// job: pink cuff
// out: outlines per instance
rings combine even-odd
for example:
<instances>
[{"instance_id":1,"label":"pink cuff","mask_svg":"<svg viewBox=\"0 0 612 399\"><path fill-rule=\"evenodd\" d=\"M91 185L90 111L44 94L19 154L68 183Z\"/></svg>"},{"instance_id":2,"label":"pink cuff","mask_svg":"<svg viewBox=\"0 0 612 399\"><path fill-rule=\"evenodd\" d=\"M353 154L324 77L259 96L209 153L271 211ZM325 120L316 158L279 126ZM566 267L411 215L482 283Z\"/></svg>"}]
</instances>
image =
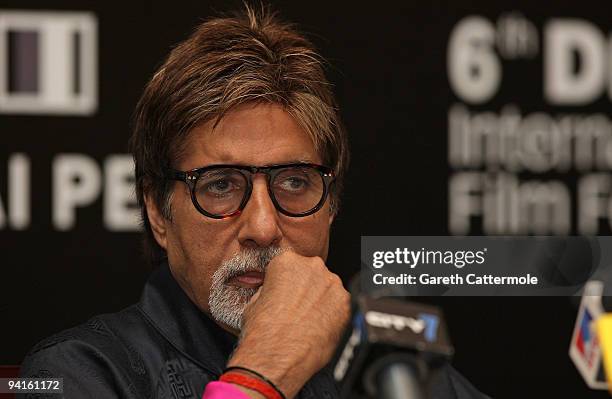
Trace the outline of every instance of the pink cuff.
<instances>
[{"instance_id":1,"label":"pink cuff","mask_svg":"<svg viewBox=\"0 0 612 399\"><path fill-rule=\"evenodd\" d=\"M234 384L218 381L214 381L207 384L203 395L202 399L250 399L250 397L236 387L235 388Z\"/></svg>"}]
</instances>

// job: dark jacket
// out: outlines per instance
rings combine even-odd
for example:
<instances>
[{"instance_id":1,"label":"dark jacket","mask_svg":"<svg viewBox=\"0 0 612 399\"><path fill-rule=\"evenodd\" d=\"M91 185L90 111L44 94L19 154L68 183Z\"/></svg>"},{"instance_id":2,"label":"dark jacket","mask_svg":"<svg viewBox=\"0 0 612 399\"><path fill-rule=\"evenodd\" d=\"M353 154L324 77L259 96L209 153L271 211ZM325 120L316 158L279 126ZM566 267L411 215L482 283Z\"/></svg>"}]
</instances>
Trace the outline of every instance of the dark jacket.
<instances>
[{"instance_id":1,"label":"dark jacket","mask_svg":"<svg viewBox=\"0 0 612 399\"><path fill-rule=\"evenodd\" d=\"M42 341L31 350L24 360L21 370L21 377L62 377L64 381L64 398L201 398L207 383L219 377L236 343L236 338L219 327L193 304L173 278L166 264L154 272L145 286L140 302L117 313L98 316L79 326L60 333ZM434 385L434 399L462 399L483 397L449 366L438 378ZM337 398L337 391L330 374L326 371L320 371L304 386L299 395L299 399ZM48 397L57 399L62 396L55 394ZM45 397L39 394L25 397Z\"/></svg>"}]
</instances>

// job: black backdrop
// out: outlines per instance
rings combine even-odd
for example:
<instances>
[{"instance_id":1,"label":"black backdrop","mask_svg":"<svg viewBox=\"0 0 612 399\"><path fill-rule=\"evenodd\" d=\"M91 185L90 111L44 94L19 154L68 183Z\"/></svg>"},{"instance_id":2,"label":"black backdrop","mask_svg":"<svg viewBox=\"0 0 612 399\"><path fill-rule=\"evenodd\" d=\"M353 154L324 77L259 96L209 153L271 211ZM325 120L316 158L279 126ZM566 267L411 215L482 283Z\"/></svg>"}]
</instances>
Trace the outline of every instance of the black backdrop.
<instances>
[{"instance_id":1,"label":"black backdrop","mask_svg":"<svg viewBox=\"0 0 612 399\"><path fill-rule=\"evenodd\" d=\"M449 233L449 178L460 169L448 162L448 113L452 104L465 102L452 90L447 73L447 49L452 28L467 15L479 15L493 22L506 12L517 11L530 20L539 34L550 17L574 17L590 22L608 37L612 7L601 1L557 1L353 2L310 1L306 2L272 2L286 19L297 22L311 36L331 65L329 72L351 137L352 161L343 208L333 228L329 265L347 281L358 270L360 235L444 235ZM138 231L110 231L103 221L104 191L88 205L78 208L74 225L66 231L58 231L52 221L53 164L58 154L75 153L91 157L102 170L109 155L126 153L131 113L144 85L173 44L186 37L198 21L217 12L240 6L240 2L134 1L126 2L1 0L0 9L93 11L98 20L99 97L97 112L88 116L26 115L0 112L0 196L5 214L10 212L9 159L15 153L24 153L30 160L31 215L29 223L20 229L5 221L0 228L0 293L0 364L19 364L29 347L45 336L81 322L94 314L116 311L137 300L149 270L141 255ZM484 392L496 398L533 397L606 397L587 389L567 356L576 309L568 298L437 298L428 300L444 306L456 354L453 364ZM522 111L607 113L611 102L605 92L585 105L556 107L542 97L542 56L540 52L531 59L502 60L504 75L498 90L490 99L466 106L475 111L497 111L507 103L518 104ZM560 178L570 186L574 198L577 173L569 171ZM468 234L482 234L484 230L475 223ZM605 224L598 233L608 233Z\"/></svg>"}]
</instances>

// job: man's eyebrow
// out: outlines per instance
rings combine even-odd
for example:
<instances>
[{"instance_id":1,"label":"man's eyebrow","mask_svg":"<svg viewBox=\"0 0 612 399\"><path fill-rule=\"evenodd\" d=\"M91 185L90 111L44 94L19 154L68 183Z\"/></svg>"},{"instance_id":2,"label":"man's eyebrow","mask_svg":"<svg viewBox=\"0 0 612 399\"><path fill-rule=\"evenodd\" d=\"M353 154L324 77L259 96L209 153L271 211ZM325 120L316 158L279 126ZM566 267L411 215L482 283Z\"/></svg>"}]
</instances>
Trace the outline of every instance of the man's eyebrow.
<instances>
[{"instance_id":1,"label":"man's eyebrow","mask_svg":"<svg viewBox=\"0 0 612 399\"><path fill-rule=\"evenodd\" d=\"M307 158L299 158L301 159L297 159L289 160L283 163L291 164L294 163L316 163L312 160Z\"/></svg>"},{"instance_id":2,"label":"man's eyebrow","mask_svg":"<svg viewBox=\"0 0 612 399\"><path fill-rule=\"evenodd\" d=\"M197 168L203 168L211 166L235 165L244 166L260 166L258 167L277 165L302 164L316 164L318 163L309 158L300 158L298 159L292 159L284 161L278 162L269 163L262 165L251 165L247 163L239 162L218 162L208 163L205 165L198 166Z\"/></svg>"}]
</instances>

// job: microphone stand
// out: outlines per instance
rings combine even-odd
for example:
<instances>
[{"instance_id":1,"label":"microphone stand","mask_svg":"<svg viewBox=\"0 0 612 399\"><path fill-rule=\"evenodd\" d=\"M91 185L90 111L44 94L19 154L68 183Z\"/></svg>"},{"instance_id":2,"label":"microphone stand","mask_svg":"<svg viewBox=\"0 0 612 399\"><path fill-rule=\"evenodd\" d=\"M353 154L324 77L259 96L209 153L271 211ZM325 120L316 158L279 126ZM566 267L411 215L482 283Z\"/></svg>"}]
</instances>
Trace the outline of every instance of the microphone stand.
<instances>
[{"instance_id":1,"label":"microphone stand","mask_svg":"<svg viewBox=\"0 0 612 399\"><path fill-rule=\"evenodd\" d=\"M395 353L384 357L371 366L367 373L370 376L375 375L376 386L375 389L376 393L375 397L382 399L425 399L429 396L424 393L423 384L424 380L423 376L427 373L424 363L414 355L406 353L401 354Z\"/></svg>"}]
</instances>

